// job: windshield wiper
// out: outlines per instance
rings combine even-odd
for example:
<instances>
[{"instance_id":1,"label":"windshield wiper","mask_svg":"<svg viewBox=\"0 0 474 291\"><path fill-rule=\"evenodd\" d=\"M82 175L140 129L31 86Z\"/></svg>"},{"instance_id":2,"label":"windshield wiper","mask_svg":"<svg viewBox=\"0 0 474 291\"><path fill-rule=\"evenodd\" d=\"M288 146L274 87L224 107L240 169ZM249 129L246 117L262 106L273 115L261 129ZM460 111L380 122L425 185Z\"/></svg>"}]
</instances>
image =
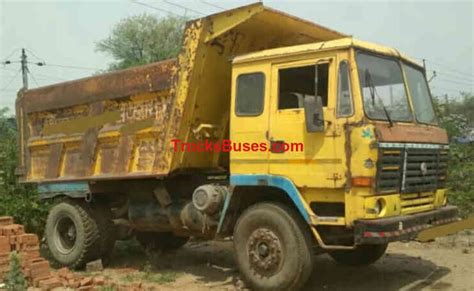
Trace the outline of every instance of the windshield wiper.
<instances>
[{"instance_id":1,"label":"windshield wiper","mask_svg":"<svg viewBox=\"0 0 474 291\"><path fill-rule=\"evenodd\" d=\"M365 72L365 79L366 83L369 87L369 89L371 96L372 104L375 108L375 98L377 95L377 98L381 105L388 122L389 122L390 127L393 127L393 122L391 118L388 110L384 104L382 99L380 97L376 91L376 89L370 73L368 69L366 69Z\"/></svg>"}]
</instances>

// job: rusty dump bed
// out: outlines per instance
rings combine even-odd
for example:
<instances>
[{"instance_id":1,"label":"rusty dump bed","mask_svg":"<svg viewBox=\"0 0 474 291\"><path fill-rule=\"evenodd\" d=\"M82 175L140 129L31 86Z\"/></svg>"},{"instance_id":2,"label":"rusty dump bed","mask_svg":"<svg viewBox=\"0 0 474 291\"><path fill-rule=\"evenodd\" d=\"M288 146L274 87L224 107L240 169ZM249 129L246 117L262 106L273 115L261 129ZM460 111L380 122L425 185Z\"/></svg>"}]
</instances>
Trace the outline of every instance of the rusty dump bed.
<instances>
[{"instance_id":1,"label":"rusty dump bed","mask_svg":"<svg viewBox=\"0 0 474 291\"><path fill-rule=\"evenodd\" d=\"M189 22L186 26L181 53L176 59L156 63L83 79L20 92L17 99L17 118L20 131L20 165L17 172L22 181L31 182L140 178L163 176L180 169L204 169L226 167L227 159L217 153L173 152L171 140L178 139L183 142L195 142L204 138L221 139L228 136L228 130L231 78L231 59L238 55L265 49L337 39L345 35L310 22L268 8L256 3Z\"/></svg>"}]
</instances>

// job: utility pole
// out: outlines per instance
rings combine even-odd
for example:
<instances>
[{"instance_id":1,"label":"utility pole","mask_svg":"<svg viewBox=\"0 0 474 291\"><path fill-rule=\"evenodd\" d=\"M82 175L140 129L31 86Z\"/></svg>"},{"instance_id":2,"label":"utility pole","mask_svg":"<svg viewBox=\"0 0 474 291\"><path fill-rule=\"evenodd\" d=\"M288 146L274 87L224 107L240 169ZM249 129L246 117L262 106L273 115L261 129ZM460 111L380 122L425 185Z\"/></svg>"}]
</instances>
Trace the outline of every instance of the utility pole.
<instances>
[{"instance_id":1,"label":"utility pole","mask_svg":"<svg viewBox=\"0 0 474 291\"><path fill-rule=\"evenodd\" d=\"M21 54L20 61L14 61L6 60L2 62L0 62L0 64L7 65L14 63L19 63L21 64L21 68L23 84L23 89L28 89L28 75L30 72L28 66L28 62L26 53L27 49L23 48L22 49ZM42 66L46 65L44 61L40 62L30 64L34 64L38 66ZM32 75L33 79L35 78Z\"/></svg>"},{"instance_id":2,"label":"utility pole","mask_svg":"<svg viewBox=\"0 0 474 291\"><path fill-rule=\"evenodd\" d=\"M28 89L28 73L27 60L27 56L24 48L22 48L21 63L21 67L23 82L23 89Z\"/></svg>"}]
</instances>

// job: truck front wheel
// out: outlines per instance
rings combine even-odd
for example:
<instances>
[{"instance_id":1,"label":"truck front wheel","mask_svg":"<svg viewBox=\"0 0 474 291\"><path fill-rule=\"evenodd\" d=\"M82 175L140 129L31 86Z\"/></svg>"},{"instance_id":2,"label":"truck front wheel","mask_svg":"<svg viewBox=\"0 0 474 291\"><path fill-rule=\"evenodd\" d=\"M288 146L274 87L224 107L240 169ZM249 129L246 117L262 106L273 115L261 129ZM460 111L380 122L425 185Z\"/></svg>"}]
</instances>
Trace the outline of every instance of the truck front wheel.
<instances>
[{"instance_id":1,"label":"truck front wheel","mask_svg":"<svg viewBox=\"0 0 474 291\"><path fill-rule=\"evenodd\" d=\"M313 261L313 244L308 227L293 209L277 203L258 203L245 210L236 223L234 230L234 245L237 264L244 280L253 290L296 290L304 285L312 271Z\"/></svg>"},{"instance_id":2,"label":"truck front wheel","mask_svg":"<svg viewBox=\"0 0 474 291\"><path fill-rule=\"evenodd\" d=\"M387 248L388 244L375 244L373 245L361 245L357 246L355 250L337 250L329 252L329 255L337 262L345 265L356 266L360 266L369 265L375 262L382 257L385 252Z\"/></svg>"},{"instance_id":3,"label":"truck front wheel","mask_svg":"<svg viewBox=\"0 0 474 291\"><path fill-rule=\"evenodd\" d=\"M54 263L72 268L82 268L88 262L97 259L100 255L100 250L101 246L100 239L99 227L96 221L94 220L92 211L86 203L73 201L68 200L57 204L51 208L47 219L45 232L47 245L51 256Z\"/></svg>"}]
</instances>

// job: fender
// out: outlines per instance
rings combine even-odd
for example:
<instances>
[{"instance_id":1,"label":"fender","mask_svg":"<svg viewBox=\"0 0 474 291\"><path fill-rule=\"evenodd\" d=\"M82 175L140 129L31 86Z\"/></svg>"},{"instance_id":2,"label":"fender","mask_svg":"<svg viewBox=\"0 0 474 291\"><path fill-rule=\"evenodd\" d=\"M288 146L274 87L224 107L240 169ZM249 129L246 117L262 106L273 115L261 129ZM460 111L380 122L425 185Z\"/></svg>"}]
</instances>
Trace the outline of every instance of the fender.
<instances>
[{"instance_id":1,"label":"fender","mask_svg":"<svg viewBox=\"0 0 474 291\"><path fill-rule=\"evenodd\" d=\"M309 213L308 213L306 204L297 188L291 180L287 178L282 176L272 175L262 175L244 174L242 175L231 175L230 179L230 183L231 187L236 186L269 186L278 188L284 191L293 202L296 207L306 222L310 223L311 222ZM231 203L232 191L226 198L221 216L219 222L217 233L219 233L221 229L222 225L228 209Z\"/></svg>"},{"instance_id":2,"label":"fender","mask_svg":"<svg viewBox=\"0 0 474 291\"><path fill-rule=\"evenodd\" d=\"M73 198L85 198L91 194L90 188L88 182L65 182L61 183L49 183L39 184L37 188L40 195L41 200L53 198L57 196L65 196Z\"/></svg>"}]
</instances>

